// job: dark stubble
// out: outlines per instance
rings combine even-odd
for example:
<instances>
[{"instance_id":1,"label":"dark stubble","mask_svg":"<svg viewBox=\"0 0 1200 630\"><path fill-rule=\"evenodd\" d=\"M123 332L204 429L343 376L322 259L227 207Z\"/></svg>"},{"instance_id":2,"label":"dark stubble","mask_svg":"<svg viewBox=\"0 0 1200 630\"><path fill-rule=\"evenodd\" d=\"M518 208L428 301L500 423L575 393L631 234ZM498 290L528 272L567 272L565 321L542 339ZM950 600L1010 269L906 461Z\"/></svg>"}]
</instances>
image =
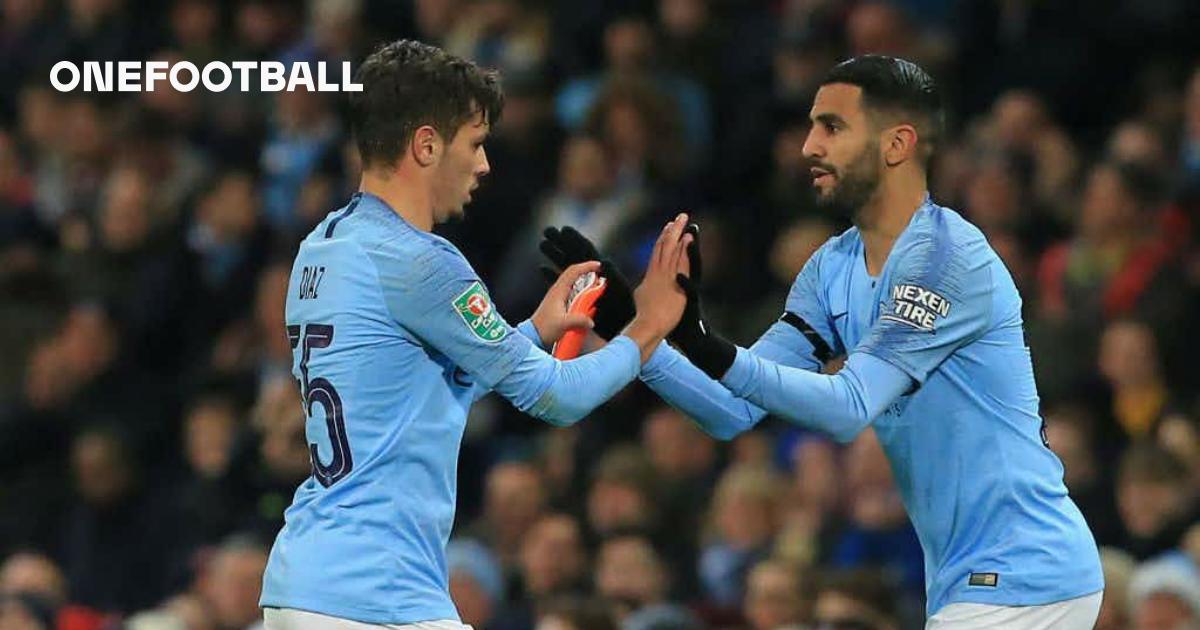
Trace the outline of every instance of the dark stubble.
<instances>
[{"instance_id":1,"label":"dark stubble","mask_svg":"<svg viewBox=\"0 0 1200 630\"><path fill-rule=\"evenodd\" d=\"M818 206L829 210L837 216L845 217L857 223L861 210L874 195L880 183L882 169L876 148L869 143L844 169L835 169L830 165L816 162L815 166L833 172L836 177L836 184L829 195L823 195L814 187L814 192Z\"/></svg>"}]
</instances>

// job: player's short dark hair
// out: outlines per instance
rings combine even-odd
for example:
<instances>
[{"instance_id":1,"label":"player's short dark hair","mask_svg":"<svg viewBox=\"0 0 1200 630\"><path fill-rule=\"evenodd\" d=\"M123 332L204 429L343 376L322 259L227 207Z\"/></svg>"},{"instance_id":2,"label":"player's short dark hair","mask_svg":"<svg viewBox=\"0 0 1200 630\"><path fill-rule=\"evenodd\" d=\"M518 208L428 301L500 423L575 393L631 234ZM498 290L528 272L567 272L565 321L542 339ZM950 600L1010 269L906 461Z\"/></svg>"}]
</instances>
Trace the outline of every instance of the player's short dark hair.
<instances>
[{"instance_id":1,"label":"player's short dark hair","mask_svg":"<svg viewBox=\"0 0 1200 630\"><path fill-rule=\"evenodd\" d=\"M911 61L884 55L864 55L839 63L824 78L821 85L840 83L861 87L863 107L871 114L886 114L903 116L917 128L921 143L925 145L923 155L926 166L944 134L945 118L943 100L936 82L924 69Z\"/></svg>"},{"instance_id":2,"label":"player's short dark hair","mask_svg":"<svg viewBox=\"0 0 1200 630\"><path fill-rule=\"evenodd\" d=\"M356 72L355 81L363 86L362 92L351 92L349 99L349 121L364 167L377 164L392 165L401 157L417 128L430 124L446 141L452 141L461 125L481 113L489 124L495 124L502 112L504 101L497 73L429 45L413 40L400 40L383 45L368 56Z\"/></svg>"}]
</instances>

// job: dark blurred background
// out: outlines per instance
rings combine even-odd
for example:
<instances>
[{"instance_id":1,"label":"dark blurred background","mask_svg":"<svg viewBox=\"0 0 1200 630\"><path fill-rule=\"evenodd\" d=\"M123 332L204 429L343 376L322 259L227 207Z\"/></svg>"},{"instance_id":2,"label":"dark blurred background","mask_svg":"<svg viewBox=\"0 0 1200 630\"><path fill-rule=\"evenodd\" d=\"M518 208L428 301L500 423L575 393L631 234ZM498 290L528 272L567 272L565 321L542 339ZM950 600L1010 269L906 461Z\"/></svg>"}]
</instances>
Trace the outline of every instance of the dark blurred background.
<instances>
[{"instance_id":1,"label":"dark blurred background","mask_svg":"<svg viewBox=\"0 0 1200 630\"><path fill-rule=\"evenodd\" d=\"M802 149L815 84L837 60L863 53L888 53L918 61L939 80L948 98L952 130L930 182L937 202L958 209L983 229L1020 286L1050 443L1065 463L1067 484L1103 548L1108 585L1100 627L1154 630L1200 620L1198 288L1200 283L1200 4L1194 0L311 0L3 0L0 24L0 527L0 628L235 630L259 624L257 597L266 552L309 462L282 315L291 258L302 235L357 188L358 169L337 93L225 93L58 93L49 86L49 67L58 60L255 60L357 62L381 41L415 37L503 71L508 107L487 148L493 169L463 222L441 230L467 254L511 323L527 317L541 297L536 236L544 225L575 224L637 278L659 225L680 210L692 211L705 230L706 302L720 330L748 345L780 314L790 282L814 249L847 225L813 207ZM923 562L881 449L869 430L848 447L771 419L731 443L716 443L638 384L571 429L552 429L489 397L473 410L461 457L458 523L450 550L451 588L465 620L479 630L830 627L876 629L921 627Z\"/></svg>"}]
</instances>

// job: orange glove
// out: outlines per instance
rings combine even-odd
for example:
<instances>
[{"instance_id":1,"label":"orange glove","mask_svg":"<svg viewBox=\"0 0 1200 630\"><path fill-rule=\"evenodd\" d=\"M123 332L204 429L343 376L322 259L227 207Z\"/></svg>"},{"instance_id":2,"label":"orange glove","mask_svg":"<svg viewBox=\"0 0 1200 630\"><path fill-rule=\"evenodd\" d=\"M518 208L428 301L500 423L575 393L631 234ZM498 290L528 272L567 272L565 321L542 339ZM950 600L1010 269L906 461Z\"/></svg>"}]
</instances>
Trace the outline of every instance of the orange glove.
<instances>
[{"instance_id":1,"label":"orange glove","mask_svg":"<svg viewBox=\"0 0 1200 630\"><path fill-rule=\"evenodd\" d=\"M581 313L593 318L596 312L596 302L604 293L607 283L605 278L594 272L590 272L578 278L573 285L567 301L567 311L573 313ZM579 355L588 332L587 328L574 328L566 331L554 346L552 350L553 356L561 360L573 359Z\"/></svg>"}]
</instances>

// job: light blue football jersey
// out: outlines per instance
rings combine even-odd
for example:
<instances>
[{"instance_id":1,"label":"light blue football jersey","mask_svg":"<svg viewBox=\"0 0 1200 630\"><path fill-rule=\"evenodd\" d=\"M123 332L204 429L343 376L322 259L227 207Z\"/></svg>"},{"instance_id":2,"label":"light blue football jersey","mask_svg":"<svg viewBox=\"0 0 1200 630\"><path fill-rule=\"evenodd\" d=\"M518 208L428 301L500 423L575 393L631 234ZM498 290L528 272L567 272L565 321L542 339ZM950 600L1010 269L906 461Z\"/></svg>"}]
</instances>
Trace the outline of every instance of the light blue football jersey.
<instances>
[{"instance_id":1,"label":"light blue football jersey","mask_svg":"<svg viewBox=\"0 0 1200 630\"><path fill-rule=\"evenodd\" d=\"M376 196L359 192L345 208L331 214L303 240L294 263L286 303L287 330L294 350L293 370L305 402L313 475L298 487L271 552L260 605L311 611L371 623L393 624L459 619L449 595L445 550L454 519L458 454L469 407L479 396L496 387L523 410L554 422L556 399L597 404L635 377L640 363L635 342L618 336L615 346L569 362L558 362L534 346L535 329L513 330L494 308L488 293L461 253L445 239L412 227ZM578 419L590 409L584 406L559 415L564 424ZM566 379L570 398L553 390Z\"/></svg>"},{"instance_id":2,"label":"light blue football jersey","mask_svg":"<svg viewBox=\"0 0 1200 630\"><path fill-rule=\"evenodd\" d=\"M926 200L896 242L879 277L867 273L863 243L856 227L831 240L816 253L795 281L786 309L810 324L835 354L867 353L905 371L917 385L871 423L889 459L895 480L924 550L929 614L954 601L1026 606L1059 601L1099 591L1104 587L1097 548L1091 533L1064 486L1062 463L1045 443L1030 353L1024 341L1020 296L1007 269L979 230L956 213Z\"/></svg>"},{"instance_id":3,"label":"light blue football jersey","mask_svg":"<svg viewBox=\"0 0 1200 630\"><path fill-rule=\"evenodd\" d=\"M829 241L808 261L792 286L783 317L769 328L749 350L739 349L736 361L718 384L667 346L660 347L643 369L642 379L667 400L692 416L709 434L727 439L757 423L768 411L847 441L870 423L880 439L924 552L929 615L952 601L1016 606L1050 603L1093 593L1104 588L1095 541L1064 486L1062 464L1044 442L1030 354L1024 342L1021 300L1010 275L981 232L955 212L925 200L896 242L878 278L868 275L863 242L856 227ZM828 358L849 354L848 366L835 376L813 375Z\"/></svg>"}]
</instances>

